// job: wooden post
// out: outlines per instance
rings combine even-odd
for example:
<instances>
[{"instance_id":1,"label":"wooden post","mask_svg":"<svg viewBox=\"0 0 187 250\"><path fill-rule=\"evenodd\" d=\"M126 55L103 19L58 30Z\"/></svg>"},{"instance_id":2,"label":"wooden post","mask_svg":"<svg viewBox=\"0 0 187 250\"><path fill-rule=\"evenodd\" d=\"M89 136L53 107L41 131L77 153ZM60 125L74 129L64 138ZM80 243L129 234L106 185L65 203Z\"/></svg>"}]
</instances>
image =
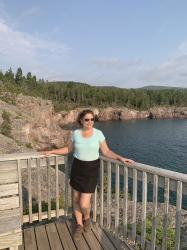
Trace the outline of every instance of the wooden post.
<instances>
[{"instance_id":1,"label":"wooden post","mask_svg":"<svg viewBox=\"0 0 187 250\"><path fill-rule=\"evenodd\" d=\"M104 164L103 160L100 160L100 225L103 226L103 203L104 189L103 185L104 175Z\"/></svg>"},{"instance_id":2,"label":"wooden post","mask_svg":"<svg viewBox=\"0 0 187 250\"><path fill-rule=\"evenodd\" d=\"M133 169L133 207L132 222L132 240L135 241L136 239L136 216L137 200L137 170L135 169Z\"/></svg>"},{"instance_id":3,"label":"wooden post","mask_svg":"<svg viewBox=\"0 0 187 250\"><path fill-rule=\"evenodd\" d=\"M111 191L111 163L109 160L107 163L107 228L110 229L111 225L111 194L112 196Z\"/></svg>"},{"instance_id":4,"label":"wooden post","mask_svg":"<svg viewBox=\"0 0 187 250\"><path fill-rule=\"evenodd\" d=\"M59 218L59 174L58 170L59 172L58 163L58 158L59 157L55 156L55 168L56 182L56 217Z\"/></svg>"},{"instance_id":5,"label":"wooden post","mask_svg":"<svg viewBox=\"0 0 187 250\"><path fill-rule=\"evenodd\" d=\"M32 185L31 180L31 158L29 158L28 161L27 169L28 171L28 191L29 207L29 221L31 224L33 220L32 219L32 190L31 183Z\"/></svg>"},{"instance_id":6,"label":"wooden post","mask_svg":"<svg viewBox=\"0 0 187 250\"><path fill-rule=\"evenodd\" d=\"M147 199L147 173L145 172L143 172L142 187L142 215L141 232L141 248L143 249L145 248L146 234L146 221L147 215L146 215Z\"/></svg>"},{"instance_id":7,"label":"wooden post","mask_svg":"<svg viewBox=\"0 0 187 250\"><path fill-rule=\"evenodd\" d=\"M181 215L182 199L182 183L181 181L177 181L177 195L176 212L176 229L175 246L175 250L180 250L180 235L181 219Z\"/></svg>"},{"instance_id":8,"label":"wooden post","mask_svg":"<svg viewBox=\"0 0 187 250\"><path fill-rule=\"evenodd\" d=\"M124 201L123 217L123 224L124 232L124 236L127 237L127 223L128 207L128 169L125 165L124 168L124 199L123 197Z\"/></svg>"},{"instance_id":9,"label":"wooden post","mask_svg":"<svg viewBox=\"0 0 187 250\"><path fill-rule=\"evenodd\" d=\"M116 205L115 210L115 232L117 235L119 228L119 164L117 164L115 165L116 171L115 187L115 201Z\"/></svg>"},{"instance_id":10,"label":"wooden post","mask_svg":"<svg viewBox=\"0 0 187 250\"><path fill-rule=\"evenodd\" d=\"M50 178L51 180L50 175L50 167L51 169L50 164L50 158L48 157L46 158L47 162L47 192L48 206L48 219L51 219L51 199L50 184Z\"/></svg>"},{"instance_id":11,"label":"wooden post","mask_svg":"<svg viewBox=\"0 0 187 250\"><path fill-rule=\"evenodd\" d=\"M66 155L64 161L65 159L65 214L67 217L68 213L68 190L69 184L68 182L69 178L68 174L69 174L68 162L68 158Z\"/></svg>"},{"instance_id":12,"label":"wooden post","mask_svg":"<svg viewBox=\"0 0 187 250\"><path fill-rule=\"evenodd\" d=\"M40 163L40 158L37 158L37 180L38 196L38 211L39 221L42 221L42 214L41 199L41 177L40 172L41 174Z\"/></svg>"},{"instance_id":13,"label":"wooden post","mask_svg":"<svg viewBox=\"0 0 187 250\"><path fill-rule=\"evenodd\" d=\"M151 250L155 250L156 244L156 237L157 221L157 209L158 193L158 175L154 175L153 178L153 204L152 221L152 239Z\"/></svg>"},{"instance_id":14,"label":"wooden post","mask_svg":"<svg viewBox=\"0 0 187 250\"><path fill-rule=\"evenodd\" d=\"M163 226L163 237L162 250L167 250L167 236L168 224L168 220L169 204L169 186L170 182L169 178L165 178L165 182L164 197L164 209Z\"/></svg>"}]
</instances>

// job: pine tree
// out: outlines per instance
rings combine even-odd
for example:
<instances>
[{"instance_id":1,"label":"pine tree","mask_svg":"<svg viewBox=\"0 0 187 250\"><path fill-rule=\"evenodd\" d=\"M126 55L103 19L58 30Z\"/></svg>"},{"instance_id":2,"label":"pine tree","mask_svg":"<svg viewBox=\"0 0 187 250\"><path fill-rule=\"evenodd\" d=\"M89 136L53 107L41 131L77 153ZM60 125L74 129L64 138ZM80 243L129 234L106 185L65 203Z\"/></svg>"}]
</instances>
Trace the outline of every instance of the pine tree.
<instances>
[{"instance_id":1,"label":"pine tree","mask_svg":"<svg viewBox=\"0 0 187 250\"><path fill-rule=\"evenodd\" d=\"M22 69L19 67L17 70L16 74L15 79L16 84L20 86L21 84L22 86L23 80L23 76Z\"/></svg>"},{"instance_id":2,"label":"pine tree","mask_svg":"<svg viewBox=\"0 0 187 250\"><path fill-rule=\"evenodd\" d=\"M13 83L14 81L14 74L11 68L8 68L10 69L6 71L4 77L5 75L5 80L6 80Z\"/></svg>"}]
</instances>

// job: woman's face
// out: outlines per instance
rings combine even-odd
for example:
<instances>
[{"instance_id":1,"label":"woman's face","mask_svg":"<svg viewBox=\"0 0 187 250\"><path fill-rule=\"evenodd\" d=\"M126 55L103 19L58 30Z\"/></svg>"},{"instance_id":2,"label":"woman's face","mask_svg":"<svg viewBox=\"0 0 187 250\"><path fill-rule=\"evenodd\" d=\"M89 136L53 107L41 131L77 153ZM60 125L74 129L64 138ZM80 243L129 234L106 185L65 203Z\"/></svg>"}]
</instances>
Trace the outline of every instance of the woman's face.
<instances>
[{"instance_id":1,"label":"woman's face","mask_svg":"<svg viewBox=\"0 0 187 250\"><path fill-rule=\"evenodd\" d=\"M85 115L81 121L84 128L92 128L94 123L94 118L92 114L90 113L89 113Z\"/></svg>"}]
</instances>

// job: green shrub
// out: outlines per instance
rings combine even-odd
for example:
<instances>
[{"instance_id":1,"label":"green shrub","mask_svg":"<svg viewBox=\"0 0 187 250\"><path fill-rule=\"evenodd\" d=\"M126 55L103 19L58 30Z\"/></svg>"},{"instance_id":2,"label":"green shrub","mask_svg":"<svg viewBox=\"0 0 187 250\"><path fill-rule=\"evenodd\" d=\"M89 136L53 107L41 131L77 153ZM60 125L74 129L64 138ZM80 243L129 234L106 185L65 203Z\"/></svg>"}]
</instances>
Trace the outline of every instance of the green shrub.
<instances>
[{"instance_id":1,"label":"green shrub","mask_svg":"<svg viewBox=\"0 0 187 250\"><path fill-rule=\"evenodd\" d=\"M173 250L175 245L175 229L168 227L167 234L167 249L169 250ZM157 224L156 241L156 245L157 245L161 246L162 244L163 235L164 231L161 219L158 218ZM146 222L146 239L150 241L152 240L152 219L151 217L147 217ZM137 224L137 234L141 235L141 224ZM130 226L127 227L130 228Z\"/></svg>"},{"instance_id":2,"label":"green shrub","mask_svg":"<svg viewBox=\"0 0 187 250\"><path fill-rule=\"evenodd\" d=\"M31 143L27 143L24 145L28 148L32 149L33 148Z\"/></svg>"},{"instance_id":3,"label":"green shrub","mask_svg":"<svg viewBox=\"0 0 187 250\"><path fill-rule=\"evenodd\" d=\"M10 117L10 113L5 110L4 110L2 114L2 117L4 121L2 123L0 127L0 130L1 134L2 134L8 137L12 137L11 134L11 124Z\"/></svg>"},{"instance_id":4,"label":"green shrub","mask_svg":"<svg viewBox=\"0 0 187 250\"><path fill-rule=\"evenodd\" d=\"M38 213L38 203L34 198L33 200L32 209L32 213ZM48 202L44 201L41 202L42 212L44 212L48 211ZM64 197L62 194L59 198L59 206L60 210L62 208L64 208ZM52 199L51 202L51 210L56 210L56 199ZM29 213L29 209L28 207L24 209L23 212L24 215L28 215Z\"/></svg>"}]
</instances>

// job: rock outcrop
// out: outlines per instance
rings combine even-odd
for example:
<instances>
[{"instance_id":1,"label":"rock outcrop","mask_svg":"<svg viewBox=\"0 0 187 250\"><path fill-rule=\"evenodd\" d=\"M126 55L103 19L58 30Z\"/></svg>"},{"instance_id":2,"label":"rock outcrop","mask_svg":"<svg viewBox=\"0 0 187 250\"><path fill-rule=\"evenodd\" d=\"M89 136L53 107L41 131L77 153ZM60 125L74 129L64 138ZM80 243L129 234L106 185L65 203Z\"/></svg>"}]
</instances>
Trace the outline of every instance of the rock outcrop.
<instances>
[{"instance_id":1,"label":"rock outcrop","mask_svg":"<svg viewBox=\"0 0 187 250\"><path fill-rule=\"evenodd\" d=\"M11 138L2 137L1 144L2 151L1 152L6 153L27 151L32 149L39 150L44 150L48 148L56 148L63 147L69 139L70 131L66 126L67 125L75 123L78 113L84 108L78 108L74 110L55 113L52 101L34 97L19 95L14 97L14 101L15 105L6 103L0 99L0 126L3 121L2 114L3 110L7 111L10 115L11 125ZM145 111L140 111L123 107L117 108L111 107L105 108L87 107L94 111L95 116L97 121L119 120L146 119L150 118L155 119L162 119L169 118L182 119L187 118L187 107L155 107ZM11 144L11 147L5 145Z\"/></svg>"},{"instance_id":2,"label":"rock outcrop","mask_svg":"<svg viewBox=\"0 0 187 250\"><path fill-rule=\"evenodd\" d=\"M18 95L16 99L16 105L7 104L6 102L0 101L0 126L3 121L2 114L4 110L9 113L11 124L11 138L4 138L0 143L3 149L0 153L4 153L23 152L35 149L35 150L51 148L58 148L64 146L69 137L70 132L62 129L56 121L56 117L53 106L51 101L47 101L42 99L28 96ZM5 143L7 143L7 141L12 142L12 148L5 147Z\"/></svg>"}]
</instances>

